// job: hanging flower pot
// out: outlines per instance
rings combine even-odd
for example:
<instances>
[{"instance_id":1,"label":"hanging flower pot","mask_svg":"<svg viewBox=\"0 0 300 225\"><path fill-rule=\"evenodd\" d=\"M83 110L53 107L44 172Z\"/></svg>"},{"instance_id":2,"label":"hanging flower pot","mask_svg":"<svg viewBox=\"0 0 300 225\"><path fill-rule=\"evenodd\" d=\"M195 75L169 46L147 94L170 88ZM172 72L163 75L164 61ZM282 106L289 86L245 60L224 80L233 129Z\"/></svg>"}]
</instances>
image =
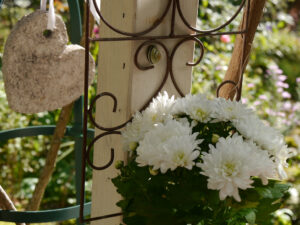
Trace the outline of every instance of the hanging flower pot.
<instances>
[{"instance_id":1,"label":"hanging flower pot","mask_svg":"<svg viewBox=\"0 0 300 225\"><path fill-rule=\"evenodd\" d=\"M280 207L280 201L290 186L278 181L286 177L283 167L287 166L286 160L291 156L280 133L264 124L253 112L240 102L221 99L208 100L204 95L187 96L176 100L165 94L157 97L144 112L135 114L133 121L122 132L125 150L129 152L130 157L127 166L122 162L118 162L117 167L121 173L112 181L123 198L117 205L122 209L124 217L123 222L128 225L215 225L228 224L232 225L251 224L263 224L267 221L270 214Z\"/></svg>"}]
</instances>

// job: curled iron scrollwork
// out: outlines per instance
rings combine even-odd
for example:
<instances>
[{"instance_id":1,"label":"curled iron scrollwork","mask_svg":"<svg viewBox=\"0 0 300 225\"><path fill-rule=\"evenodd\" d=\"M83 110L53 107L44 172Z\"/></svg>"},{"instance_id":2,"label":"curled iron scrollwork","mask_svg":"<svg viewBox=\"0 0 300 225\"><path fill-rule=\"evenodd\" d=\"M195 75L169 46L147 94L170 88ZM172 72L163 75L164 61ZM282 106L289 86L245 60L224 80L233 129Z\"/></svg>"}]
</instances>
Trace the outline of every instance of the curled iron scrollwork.
<instances>
[{"instance_id":1,"label":"curled iron scrollwork","mask_svg":"<svg viewBox=\"0 0 300 225\"><path fill-rule=\"evenodd\" d=\"M106 169L112 165L114 161L115 151L112 147L110 150L110 158L108 162L102 166L96 165L92 161L90 157L94 144L104 138L110 135L121 135L121 130L133 119L131 118L119 125L111 127L105 127L98 123L93 116L93 112L97 102L103 98L110 98L113 102L112 114L117 112L118 102L117 98L113 93L105 92L98 94L92 101L88 109L88 85L89 65L88 61L89 47L91 42L118 41L143 41L137 48L134 55L134 64L139 70L144 71L150 70L155 68L154 64L142 65L139 61L139 57L143 49L151 45L157 46L164 51L163 56L166 57L166 66L162 79L150 98L149 97L139 111L143 111L151 103L152 99L158 95L165 85L170 76L171 81L180 96L185 96L176 79L175 72L173 71L174 59L179 48L185 43L190 41L195 42L200 49L200 57L194 62L187 62L185 66L195 66L199 64L203 58L205 52L205 48L200 38L204 37L219 36L225 34L234 35L238 34L243 35L243 55L241 60L245 59L245 53L250 6L250 0L242 0L236 12L230 18L221 25L215 28L208 30L203 30L196 28L189 24L182 10L180 0L166 0L167 4L161 16L147 29L135 33L123 31L111 25L103 16L99 8L97 7L96 0L87 0L86 15L85 34L86 42L85 67L84 120L83 143L83 154L84 158L82 164L82 176L81 191L80 216L81 222L86 222L113 217L121 215L121 213L112 214L85 219L83 215L84 199L85 188L86 162L93 170L102 170ZM93 38L89 36L90 22L89 17L90 13L89 9L90 3L94 4L96 11L99 16L101 21L110 29L123 36L117 37L107 37ZM240 100L242 86L244 65L241 65L239 81L226 80L219 85L217 89L217 97L219 96L221 88L227 85L233 86L232 90L236 96L236 100ZM157 28L164 20L168 13L172 13L171 18L169 35L154 36L148 34ZM231 31L221 32L221 30L229 25L239 15L243 8L246 10L242 22L245 26L241 26L240 30L236 31ZM103 132L95 137L88 145L87 142L87 126L88 118L95 127ZM178 14L180 19L191 32L191 33L180 35L175 33L175 22L176 14ZM163 40L172 40L178 40L172 50L166 47Z\"/></svg>"},{"instance_id":2,"label":"curled iron scrollwork","mask_svg":"<svg viewBox=\"0 0 300 225\"><path fill-rule=\"evenodd\" d=\"M192 27L187 20L184 15L181 8L180 0L176 0L176 1L178 12L181 18L184 23L189 29L198 33L206 34L211 33L213 33L219 31L224 28L228 26L240 13L245 5L245 4L247 0L243 0L240 5L238 9L234 14L234 15L229 18L225 23L215 28L208 30L203 30Z\"/></svg>"},{"instance_id":3,"label":"curled iron scrollwork","mask_svg":"<svg viewBox=\"0 0 300 225\"><path fill-rule=\"evenodd\" d=\"M231 91L235 93L233 94L236 95L239 93L239 88L237 83L231 80L228 80L224 81L218 86L216 94L217 92L217 97L220 97L220 91L222 87L228 84L231 84L233 87ZM238 98L238 96L235 97Z\"/></svg>"},{"instance_id":4,"label":"curled iron scrollwork","mask_svg":"<svg viewBox=\"0 0 300 225\"><path fill-rule=\"evenodd\" d=\"M189 66L195 66L199 64L203 58L204 54L204 46L203 44L198 38L194 37L189 37L184 39L183 39L176 44L174 48L170 57L170 63L171 61L170 70L170 74L172 82L178 93L183 97L184 95L177 82L174 75L173 66L174 57L176 53L180 46L186 42L191 41L192 41L196 42L199 46L201 50L201 51L200 55L198 59L195 63L193 62L187 62L186 65Z\"/></svg>"},{"instance_id":5,"label":"curled iron scrollwork","mask_svg":"<svg viewBox=\"0 0 300 225\"><path fill-rule=\"evenodd\" d=\"M161 24L168 13L171 7L173 0L168 0L168 3L161 17L156 20L150 27L142 31L133 33L120 30L111 25L103 16L100 10L97 6L96 0L93 0L92 4L94 4L95 9L101 20L107 26L112 30L119 34L126 36L135 37L141 36L147 34L155 29Z\"/></svg>"},{"instance_id":6,"label":"curled iron scrollwork","mask_svg":"<svg viewBox=\"0 0 300 225\"><path fill-rule=\"evenodd\" d=\"M102 138L109 135L119 135L122 133L118 131L108 131L96 136L88 146L87 151L87 161L90 167L94 169L95 170L103 170L109 167L113 164L114 160L114 150L115 149L111 148L111 153L109 162L107 163L103 166L97 166L92 162L90 157L90 153L95 143L101 139Z\"/></svg>"}]
</instances>

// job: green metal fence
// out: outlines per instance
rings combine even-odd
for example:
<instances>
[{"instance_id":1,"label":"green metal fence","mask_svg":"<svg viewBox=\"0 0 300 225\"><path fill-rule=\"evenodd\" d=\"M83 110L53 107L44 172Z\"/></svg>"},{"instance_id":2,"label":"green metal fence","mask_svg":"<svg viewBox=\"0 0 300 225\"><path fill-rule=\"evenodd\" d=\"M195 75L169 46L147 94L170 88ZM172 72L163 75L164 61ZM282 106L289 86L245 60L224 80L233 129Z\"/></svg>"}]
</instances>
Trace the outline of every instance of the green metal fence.
<instances>
[{"instance_id":1,"label":"green metal fence","mask_svg":"<svg viewBox=\"0 0 300 225\"><path fill-rule=\"evenodd\" d=\"M83 113L83 100L81 96L74 104L74 120L73 125L67 127L65 135L74 138L75 144L75 159L76 173L75 177L76 187L76 195L77 205L72 207L40 211L32 211L20 212L5 210L0 210L0 221L22 223L39 223L63 221L71 219L78 219L80 209L79 204L80 200L81 180L82 141ZM70 41L75 44L79 44L82 36L82 22L80 10L80 6L84 2L81 0L68 0L70 16ZM31 127L2 131L0 133L0 141L5 141L9 139L20 137L25 137L41 135L53 135L56 126L34 126ZM90 215L91 203L86 203L84 209L84 216ZM90 129L88 132L88 138L94 138L94 131ZM0 5L1 7L2 0L0 0Z\"/></svg>"}]
</instances>

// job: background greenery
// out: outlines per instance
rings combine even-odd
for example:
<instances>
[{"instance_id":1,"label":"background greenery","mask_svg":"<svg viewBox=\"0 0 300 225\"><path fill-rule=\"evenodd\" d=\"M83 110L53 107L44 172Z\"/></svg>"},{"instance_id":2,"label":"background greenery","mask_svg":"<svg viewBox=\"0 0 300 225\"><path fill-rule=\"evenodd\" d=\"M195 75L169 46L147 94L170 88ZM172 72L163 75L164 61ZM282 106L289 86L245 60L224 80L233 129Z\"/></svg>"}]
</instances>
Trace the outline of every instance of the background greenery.
<instances>
[{"instance_id":1,"label":"background greenery","mask_svg":"<svg viewBox=\"0 0 300 225\"><path fill-rule=\"evenodd\" d=\"M282 131L290 147L294 149L296 156L289 161L291 166L288 170L289 179L294 185L290 192L292 196L285 201L283 208L275 213L272 223L284 225L300 224L300 155L300 55L300 45L298 21L291 16L291 11L295 8L296 0L283 1L279 0L269 0L255 40L254 47L245 76L242 101L255 109L259 115L268 123ZM40 171L45 163L45 158L50 142L50 137L39 136L32 138L18 138L4 142L0 142L0 183L7 191L12 198L18 209L24 209L30 199ZM5 0L0 13L0 130L37 125L55 124L59 115L59 110L29 115L16 113L8 108L1 71L1 61L5 41L15 23L26 14L34 11L39 5L39 0ZM205 56L201 64L194 68L192 93L203 92L212 97L215 96L216 86L221 83L228 66L230 59L235 37L224 37L203 38L202 40L206 48ZM59 157L54 175L46 191L42 204L40 209L46 209L70 206L75 204L74 163L73 140L66 138L59 152ZM205 29L217 26L236 10L240 0L199 0L200 4L198 19L198 25ZM68 27L68 7L65 0L55 0L56 12L62 15ZM233 23L227 30L232 30L238 28L239 18ZM97 54L97 46L93 46L92 52L95 58ZM95 93L95 87L91 87L91 94ZM199 54L199 48L196 48L196 58ZM98 35L96 28L93 35ZM90 180L86 183L90 187ZM73 223L73 220L66 223Z\"/></svg>"}]
</instances>

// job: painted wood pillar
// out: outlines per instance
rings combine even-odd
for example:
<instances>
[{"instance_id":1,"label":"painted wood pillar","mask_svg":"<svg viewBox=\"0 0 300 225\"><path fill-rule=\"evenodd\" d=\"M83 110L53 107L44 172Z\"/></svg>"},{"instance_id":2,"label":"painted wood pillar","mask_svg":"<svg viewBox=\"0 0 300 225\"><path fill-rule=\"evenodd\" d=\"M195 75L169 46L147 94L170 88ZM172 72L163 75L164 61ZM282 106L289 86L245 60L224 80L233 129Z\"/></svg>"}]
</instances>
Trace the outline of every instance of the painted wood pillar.
<instances>
[{"instance_id":1,"label":"painted wood pillar","mask_svg":"<svg viewBox=\"0 0 300 225\"><path fill-rule=\"evenodd\" d=\"M153 95L160 84L166 71L167 63L167 56L162 47L158 46L162 56L161 60L156 64L154 69L143 71L138 69L134 63L134 56L137 50L144 41L124 41L120 42L101 42L99 50L99 60L98 93L109 91L116 96L118 100L117 111L113 113L113 102L111 98L104 98L98 101L96 107L96 122L106 127L111 127L119 125L123 123L131 117L132 113L140 109L149 98ZM151 26L162 14L168 3L168 0L128 0L124 1L116 0L102 0L101 5L101 12L110 24L124 31L131 32L137 32ZM117 176L117 170L113 166L103 171L93 171L92 204L92 217L121 212L115 204L120 198L115 189L110 179ZM178 85L184 94L189 93L191 88L191 81L192 67L186 65L187 62L193 61L194 42L188 40L178 48L172 62L175 80L176 78ZM95 144L94 151L94 164L100 166L106 164L110 159L110 149L115 148L115 162L118 160L126 160L126 154L122 151L121 136L117 135L109 135ZM190 0L182 2L182 10L190 24L195 26L197 17L198 5L198 0ZM147 35L169 35L171 31L171 27L172 7L163 22L154 30ZM186 34L191 33L179 18L177 12L175 22L175 34ZM112 31L105 25L101 22L100 29L100 37L119 37L121 36ZM107 219L93 222L91 224L108 225L118 225L121 221L121 217ZM149 66L146 55L147 45L140 52L138 56L139 65ZM169 56L171 54L175 46L180 40L164 40L160 42L167 47ZM163 89L167 91L172 95L179 95L169 77ZM96 136L103 131L96 130Z\"/></svg>"}]
</instances>

